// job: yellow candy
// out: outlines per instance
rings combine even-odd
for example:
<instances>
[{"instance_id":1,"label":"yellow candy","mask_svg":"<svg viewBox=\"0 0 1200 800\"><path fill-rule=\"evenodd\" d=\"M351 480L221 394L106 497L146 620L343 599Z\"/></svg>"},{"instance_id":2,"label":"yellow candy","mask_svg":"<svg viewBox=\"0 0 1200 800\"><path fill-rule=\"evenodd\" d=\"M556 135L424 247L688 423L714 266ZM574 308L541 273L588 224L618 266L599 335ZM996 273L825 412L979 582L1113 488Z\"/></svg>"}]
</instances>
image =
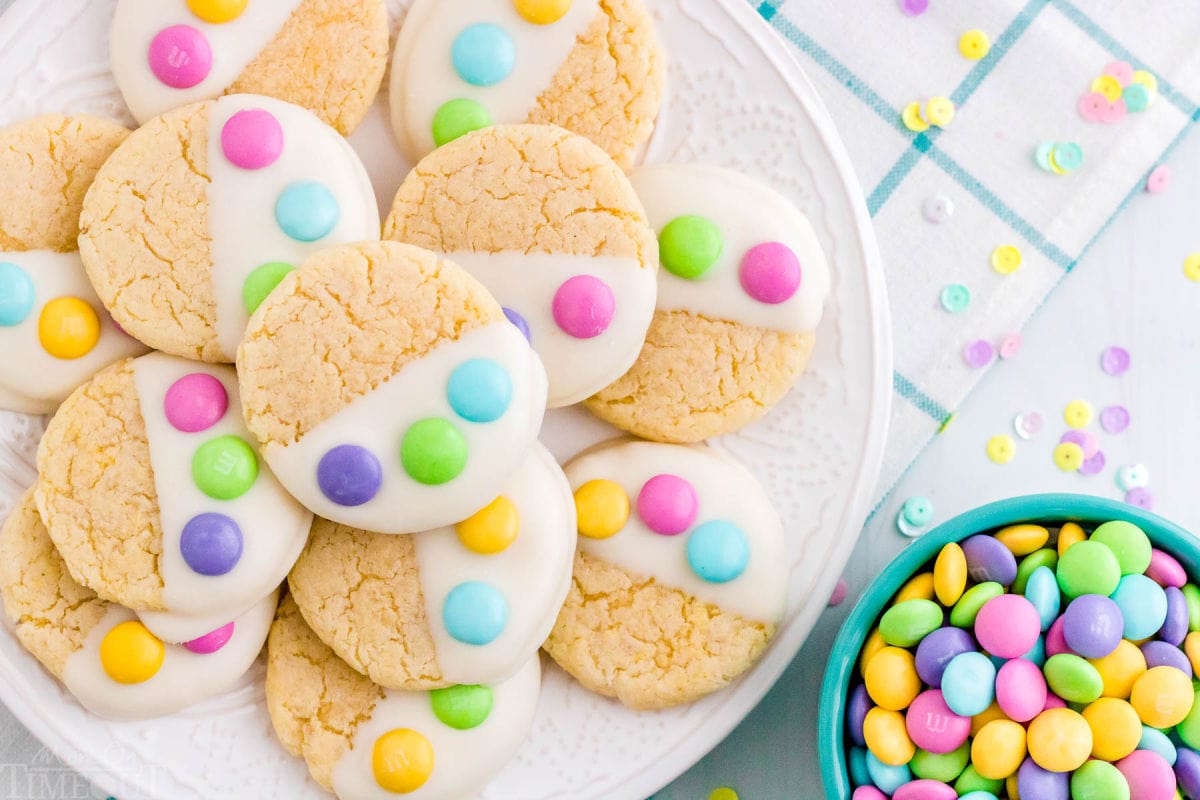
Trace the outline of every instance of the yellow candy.
<instances>
[{"instance_id":1,"label":"yellow candy","mask_svg":"<svg viewBox=\"0 0 1200 800\"><path fill-rule=\"evenodd\" d=\"M959 52L966 58L972 60L979 60L986 56L990 50L991 42L987 34L977 29L967 30L959 39Z\"/></svg>"},{"instance_id":2,"label":"yellow candy","mask_svg":"<svg viewBox=\"0 0 1200 800\"><path fill-rule=\"evenodd\" d=\"M1012 245L1004 245L996 247L991 256L991 265L997 273L1006 275L1014 273L1022 266L1023 257L1019 249Z\"/></svg>"},{"instance_id":3,"label":"yellow candy","mask_svg":"<svg viewBox=\"0 0 1200 800\"><path fill-rule=\"evenodd\" d=\"M62 359L75 359L87 354L96 346L100 335L100 323L96 311L84 300L74 297L57 297L43 306L38 325L38 334L41 345L50 355Z\"/></svg>"},{"instance_id":4,"label":"yellow candy","mask_svg":"<svg viewBox=\"0 0 1200 800\"><path fill-rule=\"evenodd\" d=\"M1158 82L1156 76L1147 71L1141 70L1133 71L1131 82L1140 84L1144 86L1150 91L1152 96L1158 92Z\"/></svg>"},{"instance_id":5,"label":"yellow candy","mask_svg":"<svg viewBox=\"0 0 1200 800\"><path fill-rule=\"evenodd\" d=\"M902 112L902 121L909 130L919 133L929 130L930 125L921 117L920 102L913 102L906 106Z\"/></svg>"},{"instance_id":6,"label":"yellow candy","mask_svg":"<svg viewBox=\"0 0 1200 800\"><path fill-rule=\"evenodd\" d=\"M1192 666L1194 675L1200 675L1200 633L1193 632L1188 634L1184 641L1183 645L1184 651Z\"/></svg>"},{"instance_id":7,"label":"yellow candy","mask_svg":"<svg viewBox=\"0 0 1200 800\"><path fill-rule=\"evenodd\" d=\"M985 725L994 720L1005 720L1010 719L1000 708L997 702L993 701L981 714L978 714L971 718L971 722L970 735L973 737L977 736L979 732Z\"/></svg>"},{"instance_id":8,"label":"yellow candy","mask_svg":"<svg viewBox=\"0 0 1200 800\"><path fill-rule=\"evenodd\" d=\"M1130 702L1143 723L1155 728L1168 728L1181 722L1190 711L1195 698L1191 681L1187 675L1174 667L1159 666L1148 670L1138 677L1132 688Z\"/></svg>"},{"instance_id":9,"label":"yellow candy","mask_svg":"<svg viewBox=\"0 0 1200 800\"><path fill-rule=\"evenodd\" d=\"M887 710L900 711L908 707L920 692L923 686L915 667L915 660L912 653L902 648L887 646L878 651L867 663L864 679L868 695L880 707Z\"/></svg>"},{"instance_id":10,"label":"yellow candy","mask_svg":"<svg viewBox=\"0 0 1200 800\"><path fill-rule=\"evenodd\" d=\"M1100 659L1089 659L1089 663L1100 673L1103 683L1103 697L1129 699L1134 682L1147 670L1145 658L1139 647L1127 640L1122 639L1112 653Z\"/></svg>"},{"instance_id":11,"label":"yellow candy","mask_svg":"<svg viewBox=\"0 0 1200 800\"><path fill-rule=\"evenodd\" d=\"M1184 262L1184 273L1187 278L1192 281L1200 282L1200 253L1194 253L1187 256Z\"/></svg>"},{"instance_id":12,"label":"yellow candy","mask_svg":"<svg viewBox=\"0 0 1200 800\"><path fill-rule=\"evenodd\" d=\"M933 600L935 590L935 574L930 572L920 573L909 580L899 591L893 601L893 605L913 599Z\"/></svg>"},{"instance_id":13,"label":"yellow candy","mask_svg":"<svg viewBox=\"0 0 1200 800\"><path fill-rule=\"evenodd\" d=\"M961 597L965 589L967 580L967 564L964 552L958 544L951 542L943 547L936 559L933 574L934 591L939 603L947 607L953 606Z\"/></svg>"},{"instance_id":14,"label":"yellow candy","mask_svg":"<svg viewBox=\"0 0 1200 800\"><path fill-rule=\"evenodd\" d=\"M1060 557L1072 545L1085 539L1086 535L1082 527L1075 523L1068 522L1062 525L1059 531L1057 542L1057 551Z\"/></svg>"},{"instance_id":15,"label":"yellow candy","mask_svg":"<svg viewBox=\"0 0 1200 800\"><path fill-rule=\"evenodd\" d=\"M587 481L574 492L579 535L595 539L607 539L619 532L626 525L630 512L630 504L628 496L621 486L612 481L601 479Z\"/></svg>"},{"instance_id":16,"label":"yellow candy","mask_svg":"<svg viewBox=\"0 0 1200 800\"><path fill-rule=\"evenodd\" d=\"M971 751L971 760L980 776L993 780L1003 780L1016 773L1026 755L1026 730L1018 723L1011 720L999 719L990 722L983 726L972 742Z\"/></svg>"},{"instance_id":17,"label":"yellow candy","mask_svg":"<svg viewBox=\"0 0 1200 800\"><path fill-rule=\"evenodd\" d=\"M1053 456L1056 466L1064 472L1073 472L1079 469L1084 459L1083 451L1080 446L1072 442L1062 442L1053 449Z\"/></svg>"},{"instance_id":18,"label":"yellow candy","mask_svg":"<svg viewBox=\"0 0 1200 800\"><path fill-rule=\"evenodd\" d=\"M372 756L372 768L376 782L385 790L400 794L412 793L425 784L433 771L434 761L433 747L425 736L411 729L394 729L380 736L374 744Z\"/></svg>"},{"instance_id":19,"label":"yellow candy","mask_svg":"<svg viewBox=\"0 0 1200 800\"><path fill-rule=\"evenodd\" d=\"M1011 775L1005 780L1005 784L1008 800L1020 800L1019 789L1019 781L1017 775Z\"/></svg>"},{"instance_id":20,"label":"yellow candy","mask_svg":"<svg viewBox=\"0 0 1200 800\"><path fill-rule=\"evenodd\" d=\"M1008 548L1015 557L1022 557L1044 547L1049 539L1049 530L1043 526L1032 524L1019 524L1004 528L993 536Z\"/></svg>"},{"instance_id":21,"label":"yellow candy","mask_svg":"<svg viewBox=\"0 0 1200 800\"><path fill-rule=\"evenodd\" d=\"M188 5L193 14L203 21L215 24L225 23L234 20L244 12L250 0L188 0Z\"/></svg>"},{"instance_id":22,"label":"yellow candy","mask_svg":"<svg viewBox=\"0 0 1200 800\"><path fill-rule=\"evenodd\" d=\"M518 13L526 20L534 24L544 25L556 22L564 16L571 8L572 0L514 0L514 5Z\"/></svg>"},{"instance_id":23,"label":"yellow candy","mask_svg":"<svg viewBox=\"0 0 1200 800\"><path fill-rule=\"evenodd\" d=\"M956 110L952 101L948 98L941 96L936 96L929 99L925 106L924 117L928 122L941 128L945 127L952 123L955 117Z\"/></svg>"},{"instance_id":24,"label":"yellow candy","mask_svg":"<svg viewBox=\"0 0 1200 800\"><path fill-rule=\"evenodd\" d=\"M868 749L882 762L890 766L899 766L907 764L915 755L915 747L908 734L904 717L901 713L876 707L869 710L863 722L863 734Z\"/></svg>"},{"instance_id":25,"label":"yellow candy","mask_svg":"<svg viewBox=\"0 0 1200 800\"><path fill-rule=\"evenodd\" d=\"M1028 752L1033 761L1042 768L1054 772L1066 772L1073 771L1087 761L1092 749L1092 732L1086 720L1078 712L1065 708L1055 708L1043 711L1030 723L1027 735Z\"/></svg>"},{"instance_id":26,"label":"yellow candy","mask_svg":"<svg viewBox=\"0 0 1200 800\"><path fill-rule=\"evenodd\" d=\"M1142 727L1138 714L1126 700L1102 697L1086 707L1082 713L1092 732L1093 745L1091 753L1094 758L1114 762L1125 757L1136 750L1142 734Z\"/></svg>"},{"instance_id":27,"label":"yellow candy","mask_svg":"<svg viewBox=\"0 0 1200 800\"><path fill-rule=\"evenodd\" d=\"M519 517L517 509L511 500L503 496L499 496L482 509L456 526L456 532L463 545L473 552L486 555L500 553L512 544L517 537L519 529Z\"/></svg>"},{"instance_id":28,"label":"yellow candy","mask_svg":"<svg viewBox=\"0 0 1200 800\"><path fill-rule=\"evenodd\" d=\"M881 650L887 646L878 629L874 629L868 637L863 646L860 662L860 673L865 679L866 667L870 660Z\"/></svg>"},{"instance_id":29,"label":"yellow candy","mask_svg":"<svg viewBox=\"0 0 1200 800\"><path fill-rule=\"evenodd\" d=\"M1102 94L1110 102L1114 102L1121 98L1123 88L1120 83L1115 77L1108 75L1102 75L1094 80L1091 85L1091 91Z\"/></svg>"},{"instance_id":30,"label":"yellow candy","mask_svg":"<svg viewBox=\"0 0 1200 800\"><path fill-rule=\"evenodd\" d=\"M1015 456L1015 441L1008 435L1001 434L991 437L988 441L986 447L986 453L990 461L999 464L1008 464Z\"/></svg>"},{"instance_id":31,"label":"yellow candy","mask_svg":"<svg viewBox=\"0 0 1200 800\"><path fill-rule=\"evenodd\" d=\"M1075 400L1067 404L1064 410L1063 415L1064 420L1068 426L1077 429L1085 428L1092 421L1094 414L1094 410L1090 403L1084 400Z\"/></svg>"},{"instance_id":32,"label":"yellow candy","mask_svg":"<svg viewBox=\"0 0 1200 800\"><path fill-rule=\"evenodd\" d=\"M106 674L113 680L122 684L136 684L151 679L161 668L165 654L165 645L139 621L131 620L115 625L102 639L99 649L100 662Z\"/></svg>"}]
</instances>

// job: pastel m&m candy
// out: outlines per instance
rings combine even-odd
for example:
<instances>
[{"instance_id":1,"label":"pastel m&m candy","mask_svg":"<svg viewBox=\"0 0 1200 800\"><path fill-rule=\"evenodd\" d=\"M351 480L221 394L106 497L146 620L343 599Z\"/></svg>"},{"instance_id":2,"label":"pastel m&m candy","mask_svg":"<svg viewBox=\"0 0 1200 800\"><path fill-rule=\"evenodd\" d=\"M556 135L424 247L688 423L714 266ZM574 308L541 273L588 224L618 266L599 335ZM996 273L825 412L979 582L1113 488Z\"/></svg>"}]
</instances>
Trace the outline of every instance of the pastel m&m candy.
<instances>
[{"instance_id":1,"label":"pastel m&m candy","mask_svg":"<svg viewBox=\"0 0 1200 800\"><path fill-rule=\"evenodd\" d=\"M177 25L163 29L152 40L148 54L148 61L153 74L163 84L174 89L187 89L198 85L208 77L213 63L213 52L210 44L202 32L188 25Z\"/></svg>"},{"instance_id":2,"label":"pastel m&m candy","mask_svg":"<svg viewBox=\"0 0 1200 800\"><path fill-rule=\"evenodd\" d=\"M612 323L616 310L616 300L611 288L599 278L589 275L578 275L567 280L557 289L552 302L552 313L558 327L569 335L577 339L592 339L604 333Z\"/></svg>"},{"instance_id":3,"label":"pastel m&m candy","mask_svg":"<svg viewBox=\"0 0 1200 800\"><path fill-rule=\"evenodd\" d=\"M801 282L801 265L795 253L787 246L778 242L769 242L754 246L745 255L741 263L739 274L741 285L750 296L762 303L774 305L785 302L796 294Z\"/></svg>"},{"instance_id":4,"label":"pastel m&m candy","mask_svg":"<svg viewBox=\"0 0 1200 800\"><path fill-rule=\"evenodd\" d=\"M605 479L592 479L578 488L574 495L579 535L597 539L605 539L614 535L624 528L630 513L630 504L628 496L619 484Z\"/></svg>"},{"instance_id":5,"label":"pastel m&m candy","mask_svg":"<svg viewBox=\"0 0 1200 800\"><path fill-rule=\"evenodd\" d=\"M456 532L460 541L472 552L488 555L504 552L516 539L519 532L519 514L513 502L504 496L499 496L481 510L456 525Z\"/></svg>"},{"instance_id":6,"label":"pastel m&m candy","mask_svg":"<svg viewBox=\"0 0 1200 800\"><path fill-rule=\"evenodd\" d=\"M661 474L653 477L644 484L638 494L637 503L638 513L649 529L661 535L672 536L682 533L690 527L696 518L699 506L696 490L689 482L678 476L670 474Z\"/></svg>"},{"instance_id":7,"label":"pastel m&m candy","mask_svg":"<svg viewBox=\"0 0 1200 800\"><path fill-rule=\"evenodd\" d=\"M111 679L122 684L135 684L145 682L154 676L162 666L165 655L165 647L162 641L149 632L140 621L130 620L116 625L104 635L99 648L99 656L102 668Z\"/></svg>"},{"instance_id":8,"label":"pastel m&m candy","mask_svg":"<svg viewBox=\"0 0 1200 800\"><path fill-rule=\"evenodd\" d=\"M944 754L953 752L965 743L970 732L970 719L956 714L947 706L941 692L937 690L928 690L915 698L905 713L906 729L914 745L929 753Z\"/></svg>"},{"instance_id":9,"label":"pastel m&m candy","mask_svg":"<svg viewBox=\"0 0 1200 800\"><path fill-rule=\"evenodd\" d=\"M410 729L395 729L379 737L374 744L371 761L374 777L379 786L387 791L402 794L414 792L426 783L434 769L434 753L432 745L427 738L418 732Z\"/></svg>"}]
</instances>

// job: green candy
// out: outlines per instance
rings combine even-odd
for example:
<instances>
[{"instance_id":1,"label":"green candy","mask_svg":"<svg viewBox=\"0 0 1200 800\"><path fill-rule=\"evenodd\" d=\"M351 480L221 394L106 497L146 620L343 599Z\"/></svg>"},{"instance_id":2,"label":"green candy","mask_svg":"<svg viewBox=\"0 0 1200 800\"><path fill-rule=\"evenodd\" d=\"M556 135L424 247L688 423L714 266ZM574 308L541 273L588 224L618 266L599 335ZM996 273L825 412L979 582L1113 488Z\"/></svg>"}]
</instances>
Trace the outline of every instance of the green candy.
<instances>
[{"instance_id":1,"label":"green candy","mask_svg":"<svg viewBox=\"0 0 1200 800\"><path fill-rule=\"evenodd\" d=\"M1098 760L1091 760L1086 762L1072 773L1070 781L1071 800L1130 800L1130 788L1123 774L1111 763Z\"/></svg>"},{"instance_id":2,"label":"green candy","mask_svg":"<svg viewBox=\"0 0 1200 800\"><path fill-rule=\"evenodd\" d=\"M984 778L977 771L973 764L968 764L954 784L954 790L961 796L976 791L986 791L997 797L1004 785L1004 781Z\"/></svg>"},{"instance_id":3,"label":"green candy","mask_svg":"<svg viewBox=\"0 0 1200 800\"><path fill-rule=\"evenodd\" d=\"M219 500L231 500L241 496L254 484L258 474L258 463L255 451L245 440L233 435L225 435L208 440L195 451L192 461L192 477L197 486L206 496Z\"/></svg>"},{"instance_id":4,"label":"green candy","mask_svg":"<svg viewBox=\"0 0 1200 800\"><path fill-rule=\"evenodd\" d=\"M1194 682L1194 700L1192 708L1187 715L1176 728L1176 732L1188 747L1194 749L1200 749L1200 690L1196 690Z\"/></svg>"},{"instance_id":5,"label":"green candy","mask_svg":"<svg viewBox=\"0 0 1200 800\"><path fill-rule=\"evenodd\" d=\"M968 628L973 626L977 615L982 607L987 601L1004 593L1004 587L997 582L989 581L977 585L967 590L953 607L950 614L950 622L953 627Z\"/></svg>"},{"instance_id":6,"label":"green candy","mask_svg":"<svg viewBox=\"0 0 1200 800\"><path fill-rule=\"evenodd\" d=\"M1089 539L1074 544L1059 558L1056 573L1059 586L1063 593L1072 598L1087 594L1111 595L1116 589L1121 577L1121 567L1113 550L1104 544Z\"/></svg>"},{"instance_id":7,"label":"green candy","mask_svg":"<svg viewBox=\"0 0 1200 800\"><path fill-rule=\"evenodd\" d=\"M1192 632L1200 631L1200 588L1191 583L1183 585L1181 590L1185 598L1188 610L1189 624L1189 631Z\"/></svg>"},{"instance_id":8,"label":"green candy","mask_svg":"<svg viewBox=\"0 0 1200 800\"><path fill-rule=\"evenodd\" d=\"M671 220L663 229L659 235L660 259L662 266L674 275L687 280L698 280L714 265L722 253L724 244L721 232L714 223L704 217L692 215L684 215Z\"/></svg>"},{"instance_id":9,"label":"green candy","mask_svg":"<svg viewBox=\"0 0 1200 800\"><path fill-rule=\"evenodd\" d=\"M467 730L476 727L486 721L493 707L493 693L490 687L476 685L458 685L431 691L430 696L433 712L442 723L457 730Z\"/></svg>"},{"instance_id":10,"label":"green candy","mask_svg":"<svg viewBox=\"0 0 1200 800\"><path fill-rule=\"evenodd\" d=\"M1143 574L1150 564L1152 545L1145 533L1136 525L1123 521L1111 521L1098 526L1090 537L1090 541L1104 544L1112 550L1116 557L1123 575Z\"/></svg>"},{"instance_id":11,"label":"green candy","mask_svg":"<svg viewBox=\"0 0 1200 800\"><path fill-rule=\"evenodd\" d=\"M917 644L927 635L941 626L943 621L943 612L941 607L932 601L921 599L911 599L891 607L880 619L879 630L882 637L887 644L899 647L911 647Z\"/></svg>"},{"instance_id":12,"label":"green candy","mask_svg":"<svg viewBox=\"0 0 1200 800\"><path fill-rule=\"evenodd\" d=\"M451 422L438 416L417 421L405 432L401 445L401 462L408 475L420 483L427 485L442 485L458 476L466 465L468 449L465 437Z\"/></svg>"},{"instance_id":13,"label":"green candy","mask_svg":"<svg viewBox=\"0 0 1200 800\"><path fill-rule=\"evenodd\" d=\"M244 281L242 289L242 300L248 314L252 314L287 274L295 269L293 265L283 262L269 262L256 267Z\"/></svg>"},{"instance_id":14,"label":"green candy","mask_svg":"<svg viewBox=\"0 0 1200 800\"><path fill-rule=\"evenodd\" d=\"M1057 654L1046 660L1043 670L1049 688L1060 697L1069 703L1089 704L1099 698L1103 690L1103 681L1099 672L1088 661L1074 654Z\"/></svg>"},{"instance_id":15,"label":"green candy","mask_svg":"<svg viewBox=\"0 0 1200 800\"><path fill-rule=\"evenodd\" d=\"M1054 571L1058 562L1058 555L1055 549L1044 548L1035 551L1026 556L1019 564L1016 578L1010 590L1014 594L1024 594L1029 578L1036 569L1044 565Z\"/></svg>"},{"instance_id":16,"label":"green candy","mask_svg":"<svg viewBox=\"0 0 1200 800\"><path fill-rule=\"evenodd\" d=\"M433 138L436 145L440 147L468 133L491 126L493 122L490 112L482 105L473 100L460 98L447 102L440 107L435 114L432 127Z\"/></svg>"},{"instance_id":17,"label":"green candy","mask_svg":"<svg viewBox=\"0 0 1200 800\"><path fill-rule=\"evenodd\" d=\"M934 780L946 783L951 783L962 774L969 760L970 752L970 742L964 742L960 747L950 753L935 754L918 748L908 766L917 778Z\"/></svg>"}]
</instances>

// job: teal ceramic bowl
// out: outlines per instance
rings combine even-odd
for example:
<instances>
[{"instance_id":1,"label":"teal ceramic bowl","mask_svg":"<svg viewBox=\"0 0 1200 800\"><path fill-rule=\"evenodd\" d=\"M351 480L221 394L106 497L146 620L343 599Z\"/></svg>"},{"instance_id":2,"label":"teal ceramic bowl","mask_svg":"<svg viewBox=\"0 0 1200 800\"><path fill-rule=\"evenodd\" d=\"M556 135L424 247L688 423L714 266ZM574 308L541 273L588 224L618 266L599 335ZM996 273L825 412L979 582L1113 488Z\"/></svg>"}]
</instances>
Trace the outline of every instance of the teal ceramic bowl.
<instances>
[{"instance_id":1,"label":"teal ceramic bowl","mask_svg":"<svg viewBox=\"0 0 1200 800\"><path fill-rule=\"evenodd\" d=\"M1022 522L1045 523L1075 521L1087 527L1115 519L1124 519L1141 527L1156 547L1175 556L1191 575L1200 574L1200 540L1182 528L1154 514L1115 500L1072 494L1042 494L1015 498L993 503L963 514L937 527L917 540L889 563L863 593L840 630L832 648L821 691L819 714L818 745L826 797L846 800L852 792L848 771L845 715L848 693L863 643L892 598L905 582L933 560L946 543L961 541L971 535Z\"/></svg>"}]
</instances>

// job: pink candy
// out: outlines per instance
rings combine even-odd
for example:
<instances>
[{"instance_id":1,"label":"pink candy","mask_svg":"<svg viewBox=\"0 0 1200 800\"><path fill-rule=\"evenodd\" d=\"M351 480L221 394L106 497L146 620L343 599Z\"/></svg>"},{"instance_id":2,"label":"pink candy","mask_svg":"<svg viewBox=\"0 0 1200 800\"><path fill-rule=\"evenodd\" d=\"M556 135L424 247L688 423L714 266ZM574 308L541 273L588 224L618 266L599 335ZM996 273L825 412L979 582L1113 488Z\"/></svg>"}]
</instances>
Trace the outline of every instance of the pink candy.
<instances>
[{"instance_id":1,"label":"pink candy","mask_svg":"<svg viewBox=\"0 0 1200 800\"><path fill-rule=\"evenodd\" d=\"M228 397L224 386L218 379L207 373L192 373L175 381L164 396L163 406L168 422L179 431L189 433L202 431L214 426L225 414L228 407Z\"/></svg>"},{"instance_id":2,"label":"pink candy","mask_svg":"<svg viewBox=\"0 0 1200 800\"><path fill-rule=\"evenodd\" d=\"M1075 655L1074 651L1067 645L1063 631L1063 620L1060 615L1051 625L1046 633L1045 642L1046 657L1049 658L1055 655L1064 654L1071 654Z\"/></svg>"},{"instance_id":3,"label":"pink candy","mask_svg":"<svg viewBox=\"0 0 1200 800\"><path fill-rule=\"evenodd\" d=\"M1172 800L1176 795L1176 777L1171 767L1161 755L1149 750L1135 750L1134 752L1117 762L1116 766L1125 778L1129 786L1131 800Z\"/></svg>"},{"instance_id":4,"label":"pink candy","mask_svg":"<svg viewBox=\"0 0 1200 800\"><path fill-rule=\"evenodd\" d=\"M1187 581L1187 575L1185 569L1173 556L1157 549L1152 549L1150 563L1144 574L1165 588L1169 586L1179 588L1185 585Z\"/></svg>"},{"instance_id":5,"label":"pink candy","mask_svg":"<svg viewBox=\"0 0 1200 800\"><path fill-rule=\"evenodd\" d=\"M1003 594L988 600L981 608L976 618L974 628L976 637L981 647L992 655L1007 659L1019 658L1030 650L1036 643L1040 633L1040 618L1036 608L1023 596L1012 594Z\"/></svg>"},{"instance_id":6,"label":"pink candy","mask_svg":"<svg viewBox=\"0 0 1200 800\"><path fill-rule=\"evenodd\" d=\"M153 39L148 52L148 62L153 73L164 85L177 89L191 88L202 82L210 73L213 59L211 47L203 33L191 26L177 25L162 30Z\"/></svg>"},{"instance_id":7,"label":"pink candy","mask_svg":"<svg viewBox=\"0 0 1200 800\"><path fill-rule=\"evenodd\" d=\"M698 498L694 488L689 482L678 476L669 474L660 474L647 481L640 490L637 500L637 512L649 529L661 535L677 535L688 529L695 520L698 512Z\"/></svg>"},{"instance_id":8,"label":"pink candy","mask_svg":"<svg viewBox=\"0 0 1200 800\"><path fill-rule=\"evenodd\" d=\"M922 693L915 698L907 710L905 718L908 734L916 746L931 753L942 754L953 752L966 741L970 733L971 719L954 713L947 705L940 690L932 689Z\"/></svg>"},{"instance_id":9,"label":"pink candy","mask_svg":"<svg viewBox=\"0 0 1200 800\"><path fill-rule=\"evenodd\" d=\"M1046 701L1042 710L1046 710L1058 708L1066 708L1067 704L1063 699L1052 693L1048 692L1046 697Z\"/></svg>"},{"instance_id":10,"label":"pink candy","mask_svg":"<svg viewBox=\"0 0 1200 800\"><path fill-rule=\"evenodd\" d=\"M184 647L194 653L204 655L213 653L221 649L231 638L234 632L235 623L231 622L203 636L184 643Z\"/></svg>"},{"instance_id":11,"label":"pink candy","mask_svg":"<svg viewBox=\"0 0 1200 800\"><path fill-rule=\"evenodd\" d=\"M1038 666L1029 660L1018 658L1006 662L998 671L996 681L996 700L1001 710L1012 720L1023 723L1030 721L1047 707L1048 691L1044 677Z\"/></svg>"},{"instance_id":12,"label":"pink candy","mask_svg":"<svg viewBox=\"0 0 1200 800\"><path fill-rule=\"evenodd\" d=\"M769 242L752 247L745 255L741 263L739 275L742 287L754 299L765 304L780 304L794 296L801 283L801 265L795 253L783 243Z\"/></svg>"},{"instance_id":13,"label":"pink candy","mask_svg":"<svg viewBox=\"0 0 1200 800\"><path fill-rule=\"evenodd\" d=\"M955 800L958 796L956 791L949 785L939 781L928 779L922 779L909 782L899 787L892 796L892 800Z\"/></svg>"},{"instance_id":14,"label":"pink candy","mask_svg":"<svg viewBox=\"0 0 1200 800\"><path fill-rule=\"evenodd\" d=\"M239 111L227 120L222 129L221 138L222 151L227 159L236 166L248 170L262 169L276 162L282 153L284 144L283 130L278 120L268 111L256 108Z\"/></svg>"},{"instance_id":15,"label":"pink candy","mask_svg":"<svg viewBox=\"0 0 1200 800\"><path fill-rule=\"evenodd\" d=\"M615 298L609 286L600 279L590 275L578 275L567 280L558 289L553 299L552 312L557 325L566 333L577 339L590 339L604 333L611 324L615 313Z\"/></svg>"},{"instance_id":16,"label":"pink candy","mask_svg":"<svg viewBox=\"0 0 1200 800\"><path fill-rule=\"evenodd\" d=\"M880 790L873 786L868 786L864 785L856 788L853 793L851 800L887 800L887 796Z\"/></svg>"}]
</instances>

